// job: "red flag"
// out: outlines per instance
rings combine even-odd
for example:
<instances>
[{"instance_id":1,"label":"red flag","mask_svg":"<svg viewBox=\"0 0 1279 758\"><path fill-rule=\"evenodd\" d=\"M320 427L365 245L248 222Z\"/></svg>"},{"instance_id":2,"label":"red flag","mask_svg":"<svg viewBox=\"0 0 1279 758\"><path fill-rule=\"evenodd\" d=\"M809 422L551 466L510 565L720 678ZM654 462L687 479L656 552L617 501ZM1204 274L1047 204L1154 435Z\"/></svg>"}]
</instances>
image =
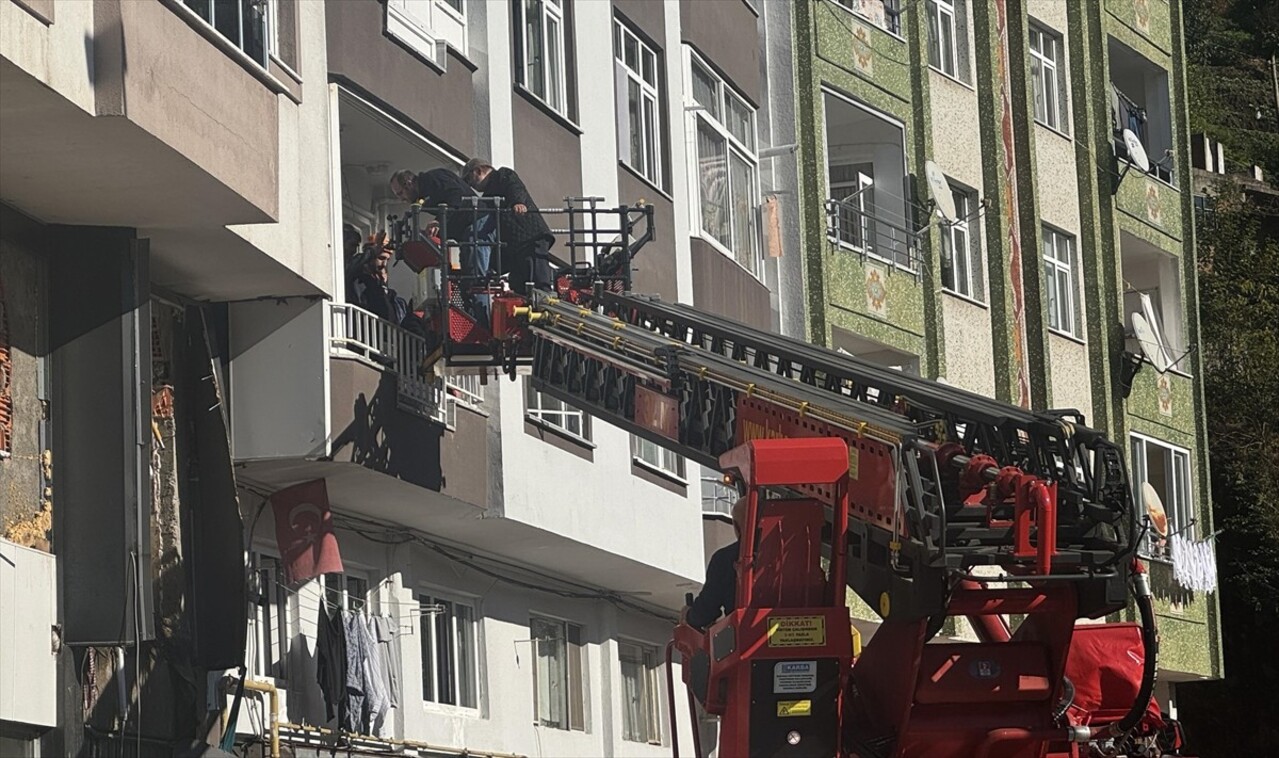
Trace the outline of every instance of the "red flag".
<instances>
[{"instance_id":1,"label":"red flag","mask_svg":"<svg viewBox=\"0 0 1279 758\"><path fill-rule=\"evenodd\" d=\"M284 564L288 583L304 581L325 573L340 573L344 571L330 512L325 479L317 479L276 492L270 497L275 515L277 543Z\"/></svg>"}]
</instances>

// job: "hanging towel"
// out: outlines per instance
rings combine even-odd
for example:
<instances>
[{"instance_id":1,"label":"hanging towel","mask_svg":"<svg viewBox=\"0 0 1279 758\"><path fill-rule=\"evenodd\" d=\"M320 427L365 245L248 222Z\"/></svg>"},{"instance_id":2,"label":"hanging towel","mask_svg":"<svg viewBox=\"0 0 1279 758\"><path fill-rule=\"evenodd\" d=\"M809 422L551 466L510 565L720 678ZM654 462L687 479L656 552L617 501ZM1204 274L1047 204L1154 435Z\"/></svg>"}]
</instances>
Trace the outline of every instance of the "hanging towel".
<instances>
[{"instance_id":1,"label":"hanging towel","mask_svg":"<svg viewBox=\"0 0 1279 758\"><path fill-rule=\"evenodd\" d=\"M397 638L399 630L395 622L388 616L379 616L374 618L377 643L381 651L385 670L387 674L386 687L391 707L400 707L400 685L401 657Z\"/></svg>"},{"instance_id":2,"label":"hanging towel","mask_svg":"<svg viewBox=\"0 0 1279 758\"><path fill-rule=\"evenodd\" d=\"M368 647L362 640L367 634L362 620L358 614L347 611L342 611L342 622L346 638L346 654L345 691L346 709L342 722L342 728L349 733L366 734L365 711L366 703L365 664Z\"/></svg>"},{"instance_id":3,"label":"hanging towel","mask_svg":"<svg viewBox=\"0 0 1279 758\"><path fill-rule=\"evenodd\" d=\"M367 698L366 703L369 734L378 734L391 706L389 694L386 687L386 663L382 655L382 650L378 643L373 619L369 617L362 617L363 627L362 643L367 645L365 678Z\"/></svg>"}]
</instances>

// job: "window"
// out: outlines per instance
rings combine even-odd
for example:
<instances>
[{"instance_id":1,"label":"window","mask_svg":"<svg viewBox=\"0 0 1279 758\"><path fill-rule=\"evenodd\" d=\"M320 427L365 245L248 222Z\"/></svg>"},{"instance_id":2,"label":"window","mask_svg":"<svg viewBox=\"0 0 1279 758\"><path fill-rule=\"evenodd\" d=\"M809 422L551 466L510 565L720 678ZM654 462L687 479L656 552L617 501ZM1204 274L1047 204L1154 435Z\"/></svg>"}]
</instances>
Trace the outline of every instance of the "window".
<instances>
[{"instance_id":1,"label":"window","mask_svg":"<svg viewBox=\"0 0 1279 758\"><path fill-rule=\"evenodd\" d=\"M731 513L731 508L734 502L739 498L739 494L735 488L724 483L722 474L707 467L701 467L700 477L701 483L702 514L721 514L728 517Z\"/></svg>"},{"instance_id":2,"label":"window","mask_svg":"<svg viewBox=\"0 0 1279 758\"><path fill-rule=\"evenodd\" d=\"M1187 539L1195 539L1194 514L1191 489L1190 458L1188 451L1139 434L1131 434L1131 475L1135 501L1140 513L1148 513L1151 504L1145 502L1143 483L1149 483L1162 502L1168 522L1167 536L1180 535ZM1170 558L1169 539L1154 532L1153 527L1143 543L1143 553L1149 557L1166 559Z\"/></svg>"},{"instance_id":3,"label":"window","mask_svg":"<svg viewBox=\"0 0 1279 758\"><path fill-rule=\"evenodd\" d=\"M517 82L557 113L567 115L566 89L565 37L563 0L521 0L514 4L516 19L516 33L520 35L520 53L517 57Z\"/></svg>"},{"instance_id":4,"label":"window","mask_svg":"<svg viewBox=\"0 0 1279 758\"><path fill-rule=\"evenodd\" d=\"M755 145L755 109L740 97L690 50L689 62L691 102L686 104L694 145L698 210L693 211L699 233L728 250L742 267L759 277L763 273L756 230L757 160Z\"/></svg>"},{"instance_id":5,"label":"window","mask_svg":"<svg viewBox=\"0 0 1279 758\"><path fill-rule=\"evenodd\" d=\"M1175 365L1185 355L1184 318L1181 291L1180 260L1147 241L1126 232L1120 232L1120 250L1124 293L1123 297L1125 325L1132 331L1132 314L1141 314L1148 323L1168 365ZM1150 356L1153 362L1158 356Z\"/></svg>"},{"instance_id":6,"label":"window","mask_svg":"<svg viewBox=\"0 0 1279 758\"><path fill-rule=\"evenodd\" d=\"M1074 337L1079 333L1075 260L1073 238L1044 226L1043 231L1044 280L1049 328Z\"/></svg>"},{"instance_id":7,"label":"window","mask_svg":"<svg viewBox=\"0 0 1279 758\"><path fill-rule=\"evenodd\" d=\"M823 92L823 108L827 171L827 192L828 237L839 246L909 269L914 269L913 219L907 217L906 196L905 132L903 126L869 107L833 92Z\"/></svg>"},{"instance_id":8,"label":"window","mask_svg":"<svg viewBox=\"0 0 1279 758\"><path fill-rule=\"evenodd\" d=\"M929 62L932 67L951 77L966 82L970 81L967 26L967 11L966 0L928 0L929 48Z\"/></svg>"},{"instance_id":9,"label":"window","mask_svg":"<svg viewBox=\"0 0 1279 758\"><path fill-rule=\"evenodd\" d=\"M422 677L423 697L425 701L474 709L478 707L478 665L475 610L471 605L422 593L418 598L420 614L419 619L419 630L422 660Z\"/></svg>"},{"instance_id":10,"label":"window","mask_svg":"<svg viewBox=\"0 0 1279 758\"><path fill-rule=\"evenodd\" d=\"M467 50L466 16L464 0L387 0L387 31L423 56L442 67L445 63L438 59L437 42L444 42L463 53Z\"/></svg>"},{"instance_id":11,"label":"window","mask_svg":"<svg viewBox=\"0 0 1279 758\"><path fill-rule=\"evenodd\" d=\"M658 703L658 669L656 648L619 641L619 657L623 687L623 740L661 745L662 737L660 714Z\"/></svg>"},{"instance_id":12,"label":"window","mask_svg":"<svg viewBox=\"0 0 1279 758\"><path fill-rule=\"evenodd\" d=\"M1122 137L1122 129L1130 129L1139 138L1149 158L1151 174L1170 184L1175 182L1175 164L1173 160L1172 121L1168 72L1129 47L1110 37L1108 47L1111 90L1111 105L1115 152L1120 159L1128 160L1127 149Z\"/></svg>"},{"instance_id":13,"label":"window","mask_svg":"<svg viewBox=\"0 0 1279 758\"><path fill-rule=\"evenodd\" d=\"M535 689L535 711L536 723L542 726L566 730L585 731L586 673L582 628L578 625L554 619L532 616L529 621L536 662L534 667Z\"/></svg>"},{"instance_id":14,"label":"window","mask_svg":"<svg viewBox=\"0 0 1279 758\"><path fill-rule=\"evenodd\" d=\"M984 269L981 252L981 245L976 218L977 198L975 192L952 185L951 189L956 210L957 220L942 229L942 282L945 289L960 295L977 300L984 300Z\"/></svg>"},{"instance_id":15,"label":"window","mask_svg":"<svg viewBox=\"0 0 1279 758\"><path fill-rule=\"evenodd\" d=\"M321 576L321 582L325 600L332 608L355 611L363 609L368 597L369 588L367 579L347 574L330 573Z\"/></svg>"},{"instance_id":16,"label":"window","mask_svg":"<svg viewBox=\"0 0 1279 758\"><path fill-rule=\"evenodd\" d=\"M639 436L631 435L632 453L635 460L652 468L676 478L682 479L684 475L684 459L670 450Z\"/></svg>"},{"instance_id":17,"label":"window","mask_svg":"<svg viewBox=\"0 0 1279 758\"><path fill-rule=\"evenodd\" d=\"M662 101L659 85L661 68L660 58L651 47L633 33L619 20L614 21L614 45L618 107L619 156L628 166L658 187L662 187L661 123L659 105Z\"/></svg>"},{"instance_id":18,"label":"window","mask_svg":"<svg viewBox=\"0 0 1279 758\"><path fill-rule=\"evenodd\" d=\"M887 31L900 36L901 32L901 0L836 0L842 5Z\"/></svg>"},{"instance_id":19,"label":"window","mask_svg":"<svg viewBox=\"0 0 1279 758\"><path fill-rule=\"evenodd\" d=\"M254 651L252 669L254 675L264 678L287 678L287 656L290 637L288 629L289 614L288 591L284 583L283 567L278 557L252 553L251 558L253 569L250 599L255 614L250 618L251 630L251 644Z\"/></svg>"},{"instance_id":20,"label":"window","mask_svg":"<svg viewBox=\"0 0 1279 758\"><path fill-rule=\"evenodd\" d=\"M225 38L256 62L265 67L268 61L268 19L274 9L275 1L263 2L259 0L183 0L184 4L191 9Z\"/></svg>"},{"instance_id":21,"label":"window","mask_svg":"<svg viewBox=\"0 0 1279 758\"><path fill-rule=\"evenodd\" d=\"M579 409L552 396L533 389L530 383L526 383L526 395L527 417L540 423L559 429L571 436L587 441L591 440L590 417Z\"/></svg>"},{"instance_id":22,"label":"window","mask_svg":"<svg viewBox=\"0 0 1279 758\"><path fill-rule=\"evenodd\" d=\"M1066 131L1064 120L1066 108L1063 49L1061 37L1031 23L1030 34L1031 77L1033 81L1035 120L1057 131Z\"/></svg>"}]
</instances>

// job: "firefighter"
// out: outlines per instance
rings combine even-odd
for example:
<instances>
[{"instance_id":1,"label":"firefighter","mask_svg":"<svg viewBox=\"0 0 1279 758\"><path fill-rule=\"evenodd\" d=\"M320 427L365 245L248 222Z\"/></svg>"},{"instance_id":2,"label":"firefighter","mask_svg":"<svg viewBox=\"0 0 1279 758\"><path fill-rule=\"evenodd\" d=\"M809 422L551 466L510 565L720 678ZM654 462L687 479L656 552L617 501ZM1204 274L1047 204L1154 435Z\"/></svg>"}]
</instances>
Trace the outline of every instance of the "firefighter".
<instances>
[{"instance_id":1,"label":"firefighter","mask_svg":"<svg viewBox=\"0 0 1279 758\"><path fill-rule=\"evenodd\" d=\"M732 523L737 540L715 552L708 563L706 579L702 589L691 605L683 609L680 620L697 629L703 630L718 619L736 609L736 565L739 555L739 548L748 500L744 497L735 502L731 510Z\"/></svg>"}]
</instances>

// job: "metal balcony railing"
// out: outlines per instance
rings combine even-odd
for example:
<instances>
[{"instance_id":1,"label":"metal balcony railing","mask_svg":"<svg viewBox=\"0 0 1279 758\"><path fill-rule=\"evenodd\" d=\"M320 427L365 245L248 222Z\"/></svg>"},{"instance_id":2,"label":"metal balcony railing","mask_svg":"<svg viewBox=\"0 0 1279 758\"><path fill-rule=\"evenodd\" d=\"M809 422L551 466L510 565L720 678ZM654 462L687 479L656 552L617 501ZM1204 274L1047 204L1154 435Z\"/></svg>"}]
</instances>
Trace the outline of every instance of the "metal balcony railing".
<instances>
[{"instance_id":1,"label":"metal balcony railing","mask_svg":"<svg viewBox=\"0 0 1279 758\"><path fill-rule=\"evenodd\" d=\"M422 370L429 352L424 338L355 305L340 303L329 303L331 331L330 355L353 358L380 370L392 372L396 377L397 406L403 410L451 427L455 422L457 404L480 411L483 403L481 376L467 376L427 379Z\"/></svg>"}]
</instances>

